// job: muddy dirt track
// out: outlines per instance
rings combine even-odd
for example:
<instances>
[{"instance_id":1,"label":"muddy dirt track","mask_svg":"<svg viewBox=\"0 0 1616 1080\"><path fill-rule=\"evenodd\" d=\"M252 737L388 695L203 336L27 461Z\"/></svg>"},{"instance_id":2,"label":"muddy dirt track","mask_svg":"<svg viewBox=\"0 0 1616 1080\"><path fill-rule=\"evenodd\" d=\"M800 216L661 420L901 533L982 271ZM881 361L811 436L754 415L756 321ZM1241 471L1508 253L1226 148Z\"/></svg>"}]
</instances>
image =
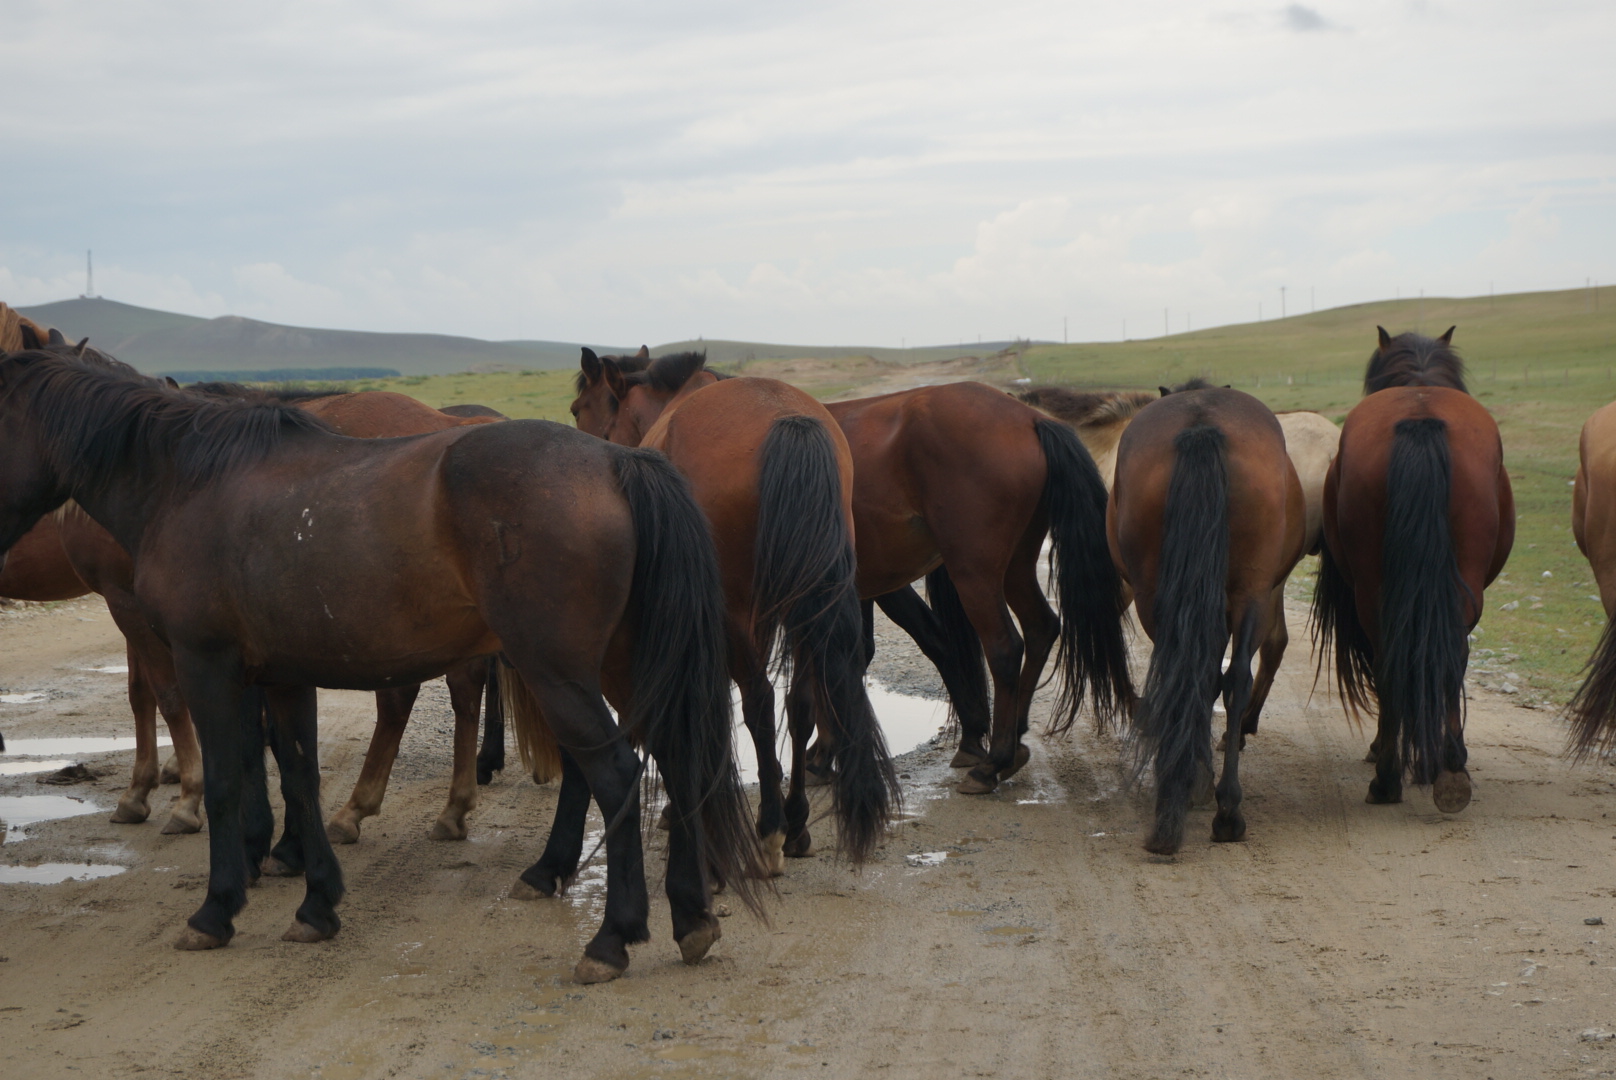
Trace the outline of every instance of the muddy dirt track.
<instances>
[{"instance_id":1,"label":"muddy dirt track","mask_svg":"<svg viewBox=\"0 0 1616 1080\"><path fill-rule=\"evenodd\" d=\"M1191 840L1176 860L1155 860L1140 849L1146 802L1123 785L1118 744L1093 736L1036 747L1030 767L993 797L955 795L945 749L924 747L901 760L910 816L860 875L824 855L790 863L768 926L737 912L708 961L687 969L669 939L666 909L653 892L653 941L637 948L627 977L596 988L572 985L569 971L596 923L602 880L592 869L566 899L528 903L507 899L508 885L539 852L556 796L509 771L485 790L467 843L432 843L424 837L445 796L450 715L441 683L423 693L385 805L356 846L339 848L349 886L339 938L316 946L280 942L302 893L301 881L267 881L253 893L228 950L180 954L168 946L202 896L207 836L159 836L166 788L148 825L113 826L103 812L32 825L0 847L0 866L86 860L130 868L105 880L0 885L0 1073L20 1077L607 1077L1526 1077L1616 1073L1616 1013L1616 775L1609 766L1571 770L1559 760L1560 731L1552 716L1479 692L1469 717L1475 802L1458 818L1436 814L1425 792L1396 807L1365 806L1365 741L1322 694L1307 703L1312 664L1295 648L1244 765L1249 841L1211 845L1208 810L1192 815ZM0 705L0 728L8 738L129 734L121 676L91 669L122 664L122 644L98 601L0 614L0 683L7 693L45 692L43 702ZM328 811L346 798L370 732L369 696L323 692L321 727ZM86 759L117 770L91 784L42 788L32 776L0 778L0 796L60 794L112 807L132 757L127 752ZM911 691L935 681L887 628L877 673Z\"/></svg>"}]
</instances>

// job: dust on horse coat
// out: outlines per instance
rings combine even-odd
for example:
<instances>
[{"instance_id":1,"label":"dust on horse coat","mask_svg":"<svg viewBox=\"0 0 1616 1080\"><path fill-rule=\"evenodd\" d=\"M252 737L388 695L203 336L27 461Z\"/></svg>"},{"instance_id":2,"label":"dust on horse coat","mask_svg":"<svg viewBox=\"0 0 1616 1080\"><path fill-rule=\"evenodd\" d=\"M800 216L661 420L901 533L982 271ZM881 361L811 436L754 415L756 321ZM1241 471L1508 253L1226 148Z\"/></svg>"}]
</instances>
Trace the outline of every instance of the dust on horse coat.
<instances>
[{"instance_id":1,"label":"dust on horse coat","mask_svg":"<svg viewBox=\"0 0 1616 1080\"><path fill-rule=\"evenodd\" d=\"M1210 771L1212 705L1221 691L1227 713L1223 774L1217 786L1218 811L1213 823L1213 840L1236 841L1245 835L1238 771L1241 723L1252 690L1251 655L1268 634L1276 596L1302 552L1305 510L1301 487L1286 451L1283 431L1271 411L1257 399L1235 389L1195 386L1171 393L1140 411L1121 437L1108 517L1111 552L1134 592L1139 621L1154 643L1145 691L1135 717L1135 733L1152 756L1157 787L1156 824L1146 847L1166 855L1180 847L1191 790L1198 777ZM1234 649L1225 674L1219 669L1231 637Z\"/></svg>"},{"instance_id":2,"label":"dust on horse coat","mask_svg":"<svg viewBox=\"0 0 1616 1080\"><path fill-rule=\"evenodd\" d=\"M615 977L627 966L626 945L649 937L635 782L641 768L601 697L602 682L655 759L674 807L667 883L676 939L687 962L699 959L718 937L703 866L714 865L744 900L757 901L743 877L759 860L733 761L722 639L721 593L710 538L685 484L658 454L617 449L541 420L475 425L408 439L367 440L338 437L312 416L286 406L206 400L103 365L35 352L0 357L0 549L7 549L44 514L70 497L108 529L135 561L135 595L168 646L203 743L211 866L208 895L178 944L189 949L226 945L245 899L250 852L270 839L266 823L242 814L243 777L253 757L261 693L290 753L281 788L306 821L319 820L314 686L379 689L430 678L469 658L504 650L539 700L556 739L578 762L609 823L606 912L575 973L583 982ZM307 891L288 937L315 941L335 934L342 875L322 830L302 834Z\"/></svg>"}]
</instances>

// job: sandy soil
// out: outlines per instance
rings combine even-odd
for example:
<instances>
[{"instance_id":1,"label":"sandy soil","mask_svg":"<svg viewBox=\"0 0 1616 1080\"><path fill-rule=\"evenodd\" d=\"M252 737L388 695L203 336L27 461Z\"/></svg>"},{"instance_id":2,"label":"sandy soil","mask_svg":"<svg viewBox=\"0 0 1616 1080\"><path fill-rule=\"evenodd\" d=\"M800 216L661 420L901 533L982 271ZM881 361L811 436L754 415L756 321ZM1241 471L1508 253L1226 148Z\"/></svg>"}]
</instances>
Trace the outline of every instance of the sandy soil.
<instances>
[{"instance_id":1,"label":"sandy soil","mask_svg":"<svg viewBox=\"0 0 1616 1080\"><path fill-rule=\"evenodd\" d=\"M1616 778L1609 767L1570 769L1557 758L1561 734L1552 716L1479 691L1469 716L1476 801L1458 818L1436 814L1425 792L1396 807L1365 806L1364 740L1323 695L1307 700L1312 667L1301 647L1283 672L1245 764L1249 841L1211 845L1208 811L1193 815L1191 842L1176 860L1154 860L1139 847L1147 802L1123 783L1120 746L1095 736L1037 747L1027 771L992 797L955 795L944 748L924 748L902 759L909 812L873 865L856 874L826 855L791 863L767 926L737 913L708 961L687 969L668 937L666 908L654 900L653 934L621 981L586 989L568 981L571 967L595 923L602 881L592 870L566 899L528 904L507 899L507 886L540 849L555 795L509 772L486 789L467 843L424 839L444 796L449 714L442 688L423 695L385 807L356 846L339 849L350 885L340 937L320 946L281 943L302 883L270 880L254 892L231 948L208 954L175 953L168 945L202 895L207 836L159 836L157 825L111 826L103 813L42 824L0 849L2 864L89 860L131 867L119 877L53 885L0 885L0 1069L7 1077L498 1077L513 1076L1490 1077L1609 1075L1616 1070L1616 964L1600 916L1616 926ZM49 690L44 703L0 706L0 728L8 737L127 733L121 678L84 669L121 663L121 642L96 602L0 615L4 691ZM359 767L373 708L365 694L322 695L322 749L328 808L339 806ZM29 777L0 780L0 795L63 793L110 806L126 781L128 753L93 760L119 769L93 784L42 789ZM884 676L930 687L884 632Z\"/></svg>"}]
</instances>

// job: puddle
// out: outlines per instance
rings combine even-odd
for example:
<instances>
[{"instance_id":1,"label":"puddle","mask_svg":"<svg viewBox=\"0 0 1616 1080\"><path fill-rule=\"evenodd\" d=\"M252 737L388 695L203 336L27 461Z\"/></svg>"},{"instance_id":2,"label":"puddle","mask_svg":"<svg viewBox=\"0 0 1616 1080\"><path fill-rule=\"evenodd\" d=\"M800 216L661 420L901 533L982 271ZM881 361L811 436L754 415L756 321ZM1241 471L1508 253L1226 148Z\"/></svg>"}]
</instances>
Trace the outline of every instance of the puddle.
<instances>
[{"instance_id":1,"label":"puddle","mask_svg":"<svg viewBox=\"0 0 1616 1080\"><path fill-rule=\"evenodd\" d=\"M5 752L0 753L0 759L23 757L33 757L98 754L134 750L136 742L134 736L124 737L13 738L7 740ZM159 736L156 743L160 747L167 747L173 744L168 736Z\"/></svg>"},{"instance_id":2,"label":"puddle","mask_svg":"<svg viewBox=\"0 0 1616 1080\"><path fill-rule=\"evenodd\" d=\"M104 812L105 808L89 801L60 795L27 795L23 796L0 796L0 820L6 824L6 837L9 842L22 838L26 827L41 822Z\"/></svg>"},{"instance_id":3,"label":"puddle","mask_svg":"<svg viewBox=\"0 0 1616 1080\"><path fill-rule=\"evenodd\" d=\"M110 674L128 674L129 670L127 665L107 665L105 666L99 666L82 668L81 670L95 673Z\"/></svg>"},{"instance_id":4,"label":"puddle","mask_svg":"<svg viewBox=\"0 0 1616 1080\"><path fill-rule=\"evenodd\" d=\"M126 872L127 867L117 865L97 864L44 863L31 866L26 865L0 866L0 884L56 884L71 880L76 881L89 880L113 876Z\"/></svg>"},{"instance_id":5,"label":"puddle","mask_svg":"<svg viewBox=\"0 0 1616 1080\"><path fill-rule=\"evenodd\" d=\"M44 760L0 761L0 777L52 772L76 764L72 759L45 759Z\"/></svg>"},{"instance_id":6,"label":"puddle","mask_svg":"<svg viewBox=\"0 0 1616 1080\"><path fill-rule=\"evenodd\" d=\"M904 754L931 740L946 723L947 703L893 692L872 681L866 680L866 691L881 727L891 756ZM736 756L743 783L755 783L757 779L755 747L742 719L738 688L731 687L736 727ZM791 766L789 741L785 737L784 687L776 685L776 724L781 738L777 749L788 777Z\"/></svg>"},{"instance_id":7,"label":"puddle","mask_svg":"<svg viewBox=\"0 0 1616 1080\"><path fill-rule=\"evenodd\" d=\"M915 867L935 867L943 864L949 856L950 852L942 851L906 855L905 860L908 865Z\"/></svg>"},{"instance_id":8,"label":"puddle","mask_svg":"<svg viewBox=\"0 0 1616 1080\"><path fill-rule=\"evenodd\" d=\"M44 692L23 692L21 693L12 693L0 694L0 704L27 704L39 702L45 700L47 696Z\"/></svg>"}]
</instances>

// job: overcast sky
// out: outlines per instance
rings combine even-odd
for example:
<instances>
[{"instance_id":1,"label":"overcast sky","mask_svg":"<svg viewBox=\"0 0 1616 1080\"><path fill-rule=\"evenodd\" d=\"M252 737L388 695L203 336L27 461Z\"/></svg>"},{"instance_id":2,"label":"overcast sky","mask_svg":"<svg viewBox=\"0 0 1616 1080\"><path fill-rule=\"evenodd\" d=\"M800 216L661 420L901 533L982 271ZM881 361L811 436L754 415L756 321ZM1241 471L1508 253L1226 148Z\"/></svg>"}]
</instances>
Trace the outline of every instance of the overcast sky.
<instances>
[{"instance_id":1,"label":"overcast sky","mask_svg":"<svg viewBox=\"0 0 1616 1080\"><path fill-rule=\"evenodd\" d=\"M1277 314L1285 286L1289 312L1401 295L1469 295L1616 282L1616 11L1606 2L1322 2L1316 4L901 2L379 0L373 3L5 0L0 38L0 300L27 305L82 293L84 249L95 248L97 292L116 300L208 316L230 313L301 325L631 343L701 336L796 342L895 345L1028 336L1088 340L1160 334L1166 308L1174 331Z\"/></svg>"}]
</instances>

